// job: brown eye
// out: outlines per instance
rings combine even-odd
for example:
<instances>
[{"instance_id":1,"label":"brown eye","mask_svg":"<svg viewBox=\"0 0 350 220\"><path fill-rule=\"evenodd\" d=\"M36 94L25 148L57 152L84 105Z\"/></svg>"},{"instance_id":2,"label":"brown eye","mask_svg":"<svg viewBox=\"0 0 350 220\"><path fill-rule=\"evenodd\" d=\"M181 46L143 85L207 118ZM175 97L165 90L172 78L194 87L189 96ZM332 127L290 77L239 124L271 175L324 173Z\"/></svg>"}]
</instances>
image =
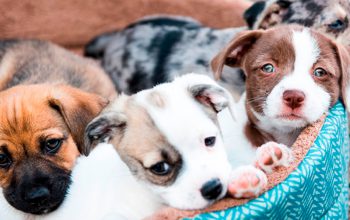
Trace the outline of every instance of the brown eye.
<instances>
[{"instance_id":1,"label":"brown eye","mask_svg":"<svg viewBox=\"0 0 350 220\"><path fill-rule=\"evenodd\" d=\"M164 162L161 162L157 163L150 167L150 170L153 174L161 176L164 176L170 173L171 171L171 167L168 163Z\"/></svg>"},{"instance_id":2,"label":"brown eye","mask_svg":"<svg viewBox=\"0 0 350 220\"><path fill-rule=\"evenodd\" d=\"M313 73L314 75L315 76L319 78L321 78L327 75L327 73L324 69L320 68L316 68L318 69L315 69Z\"/></svg>"},{"instance_id":3,"label":"brown eye","mask_svg":"<svg viewBox=\"0 0 350 220\"><path fill-rule=\"evenodd\" d=\"M275 72L275 67L271 64L266 64L260 69L266 73L271 73Z\"/></svg>"},{"instance_id":4,"label":"brown eye","mask_svg":"<svg viewBox=\"0 0 350 220\"><path fill-rule=\"evenodd\" d=\"M43 144L43 149L44 153L48 154L52 154L50 155L57 153L61 146L63 141L62 139L50 139L46 140Z\"/></svg>"},{"instance_id":5,"label":"brown eye","mask_svg":"<svg viewBox=\"0 0 350 220\"><path fill-rule=\"evenodd\" d=\"M0 168L5 168L5 169L9 167L11 164L11 159L5 154L0 154Z\"/></svg>"}]
</instances>

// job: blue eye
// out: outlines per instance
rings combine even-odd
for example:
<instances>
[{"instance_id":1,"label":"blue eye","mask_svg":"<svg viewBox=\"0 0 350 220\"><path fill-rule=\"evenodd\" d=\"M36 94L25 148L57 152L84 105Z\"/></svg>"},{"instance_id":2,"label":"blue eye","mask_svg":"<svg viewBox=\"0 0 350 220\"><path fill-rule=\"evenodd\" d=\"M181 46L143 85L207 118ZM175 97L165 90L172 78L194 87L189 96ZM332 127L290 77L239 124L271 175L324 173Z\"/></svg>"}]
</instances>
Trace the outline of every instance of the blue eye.
<instances>
[{"instance_id":1,"label":"blue eye","mask_svg":"<svg viewBox=\"0 0 350 220\"><path fill-rule=\"evenodd\" d=\"M271 64L266 64L260 69L266 73L271 73L275 72L275 67Z\"/></svg>"},{"instance_id":2,"label":"blue eye","mask_svg":"<svg viewBox=\"0 0 350 220\"><path fill-rule=\"evenodd\" d=\"M345 22L339 19L337 20L327 26L330 26L328 27L334 30L342 30L345 26Z\"/></svg>"},{"instance_id":3,"label":"blue eye","mask_svg":"<svg viewBox=\"0 0 350 220\"><path fill-rule=\"evenodd\" d=\"M324 69L320 68L316 68L318 69L315 69L313 73L314 75L315 76L319 78L323 77L327 75L327 73Z\"/></svg>"}]
</instances>

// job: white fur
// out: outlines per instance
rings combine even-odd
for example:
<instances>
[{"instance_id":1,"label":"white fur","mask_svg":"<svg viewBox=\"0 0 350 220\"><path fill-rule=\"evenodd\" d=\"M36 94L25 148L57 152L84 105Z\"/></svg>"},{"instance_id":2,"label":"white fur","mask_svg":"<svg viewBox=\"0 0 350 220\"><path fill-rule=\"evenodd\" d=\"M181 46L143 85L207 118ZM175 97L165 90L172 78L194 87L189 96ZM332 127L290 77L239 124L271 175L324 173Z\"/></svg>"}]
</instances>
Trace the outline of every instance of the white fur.
<instances>
[{"instance_id":1,"label":"white fur","mask_svg":"<svg viewBox=\"0 0 350 220\"><path fill-rule=\"evenodd\" d=\"M140 219L146 217L166 204L180 209L197 209L205 207L213 203L202 198L200 190L203 185L214 178L219 178L224 188L220 198L226 194L228 183L243 172L231 172L243 165L251 165L255 162L256 151L245 137L243 129L247 119L243 97L239 104L233 106L237 111L237 121L233 120L232 115L228 108L219 113L218 119L220 128L215 124L203 110L203 106L192 97L188 88L195 85L208 84L218 86L215 82L208 77L201 75L190 74L177 78L174 82L163 84L136 94L134 99L137 103L145 108L157 127L180 154L182 159L182 169L174 182L168 186L159 186L138 180L130 172L128 168L109 144L100 144L91 152L90 156L80 158L72 174L73 181L66 199L60 208L54 212L36 219L52 220L69 219ZM149 92L157 91L164 99L164 107L159 107L149 102ZM205 147L203 138L216 135L216 144L212 147ZM11 207L6 207L4 212L0 212L0 219L14 219L11 213L5 216L7 210L11 211ZM248 190L256 192L263 190L264 183L256 187ZM21 219L25 219L22 215L14 214ZM261 174L260 179L265 180L265 176ZM119 107L112 105L115 109Z\"/></svg>"},{"instance_id":2,"label":"white fur","mask_svg":"<svg viewBox=\"0 0 350 220\"><path fill-rule=\"evenodd\" d=\"M0 219L3 220L1 219L17 220L28 220L35 219L29 214L25 214L25 213L14 208L8 203L4 196L2 191L3 191L1 187L0 189Z\"/></svg>"},{"instance_id":3,"label":"white fur","mask_svg":"<svg viewBox=\"0 0 350 220\"><path fill-rule=\"evenodd\" d=\"M268 96L264 108L264 115L254 112L255 116L260 120L259 124L260 128L274 135L277 141L285 143L290 141L278 139L283 134L292 132L297 129L305 127L306 125L315 121L324 113L328 111L331 99L330 94L315 82L310 73L312 70L313 65L318 59L320 52L317 42L311 35L308 29L304 29L300 32L293 32L292 39L296 59L294 65L293 72L287 75L276 85ZM297 120L288 120L277 117L281 115L283 106L283 93L287 90L299 90L305 94L305 100L301 110L302 118Z\"/></svg>"},{"instance_id":4,"label":"white fur","mask_svg":"<svg viewBox=\"0 0 350 220\"><path fill-rule=\"evenodd\" d=\"M112 145L102 143L97 146L88 157L81 157L72 174L72 183L67 197L64 202L58 210L48 215L37 219L51 220L74 219L94 220L115 219L123 219L128 220L141 219L146 216L150 215L156 210L163 206L157 197L141 184L137 182L130 172L129 169L121 159Z\"/></svg>"},{"instance_id":5,"label":"white fur","mask_svg":"<svg viewBox=\"0 0 350 220\"><path fill-rule=\"evenodd\" d=\"M346 88L346 92L345 95L346 97L345 96L346 102L347 103L345 104L350 105L350 86L349 84ZM350 113L350 108L348 107L349 108L348 110ZM348 71L348 72L350 76L350 71Z\"/></svg>"},{"instance_id":6,"label":"white fur","mask_svg":"<svg viewBox=\"0 0 350 220\"><path fill-rule=\"evenodd\" d=\"M219 128L214 123L205 113L200 105L189 93L188 89L191 85L202 84L207 84L214 85L215 83L207 77L190 74L182 77L177 78L174 82L157 86L151 90L146 90L141 92L136 95L136 101L147 110L155 124L171 144L181 155L183 167L178 177L174 183L166 187L152 185L151 188L164 199L165 202L171 206L183 209L195 209L207 207L211 202L203 198L200 192L201 187L207 182L215 178L219 178L224 188L221 197L225 196L230 169ZM165 98L165 108L160 108L148 102L148 94L152 91L158 91ZM204 139L211 136L216 136L216 144L212 147L206 147L204 144Z\"/></svg>"}]
</instances>

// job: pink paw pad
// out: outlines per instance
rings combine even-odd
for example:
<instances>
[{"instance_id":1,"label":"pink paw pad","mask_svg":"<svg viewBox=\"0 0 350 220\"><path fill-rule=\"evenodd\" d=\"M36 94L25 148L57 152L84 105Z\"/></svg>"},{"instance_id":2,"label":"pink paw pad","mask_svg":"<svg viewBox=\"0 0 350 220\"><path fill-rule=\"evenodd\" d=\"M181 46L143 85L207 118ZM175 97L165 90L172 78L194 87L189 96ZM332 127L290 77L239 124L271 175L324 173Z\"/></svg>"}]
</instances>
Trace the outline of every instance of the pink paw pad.
<instances>
[{"instance_id":1,"label":"pink paw pad","mask_svg":"<svg viewBox=\"0 0 350 220\"><path fill-rule=\"evenodd\" d=\"M252 166L242 166L232 171L231 176L231 178L228 187L228 191L229 195L235 198L251 198L256 197L262 193L265 188L267 184L267 178L265 173L264 173L260 170Z\"/></svg>"},{"instance_id":2,"label":"pink paw pad","mask_svg":"<svg viewBox=\"0 0 350 220\"><path fill-rule=\"evenodd\" d=\"M289 166L290 163L292 159L292 153L291 149L286 146L282 144L279 144L275 142L268 142L257 149L257 155L256 166L261 169L268 173L271 173L275 167L281 166L285 166L285 167Z\"/></svg>"}]
</instances>

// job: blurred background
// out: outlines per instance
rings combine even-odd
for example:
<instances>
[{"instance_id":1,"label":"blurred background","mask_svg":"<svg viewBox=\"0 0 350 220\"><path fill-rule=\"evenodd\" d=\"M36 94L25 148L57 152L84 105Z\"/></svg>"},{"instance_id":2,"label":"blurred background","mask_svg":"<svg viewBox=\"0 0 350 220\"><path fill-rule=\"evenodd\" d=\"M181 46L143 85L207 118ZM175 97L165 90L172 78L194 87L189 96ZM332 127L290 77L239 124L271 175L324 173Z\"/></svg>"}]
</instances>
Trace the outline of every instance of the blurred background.
<instances>
[{"instance_id":1,"label":"blurred background","mask_svg":"<svg viewBox=\"0 0 350 220\"><path fill-rule=\"evenodd\" d=\"M93 0L0 0L0 38L38 38L52 41L72 50L81 53L83 47L90 39L99 34L119 29L146 15L159 14L170 14L190 16L209 26L218 28L242 26L245 25L242 16L245 9L249 7L251 3L247 0L102 0L104 1Z\"/></svg>"}]
</instances>

